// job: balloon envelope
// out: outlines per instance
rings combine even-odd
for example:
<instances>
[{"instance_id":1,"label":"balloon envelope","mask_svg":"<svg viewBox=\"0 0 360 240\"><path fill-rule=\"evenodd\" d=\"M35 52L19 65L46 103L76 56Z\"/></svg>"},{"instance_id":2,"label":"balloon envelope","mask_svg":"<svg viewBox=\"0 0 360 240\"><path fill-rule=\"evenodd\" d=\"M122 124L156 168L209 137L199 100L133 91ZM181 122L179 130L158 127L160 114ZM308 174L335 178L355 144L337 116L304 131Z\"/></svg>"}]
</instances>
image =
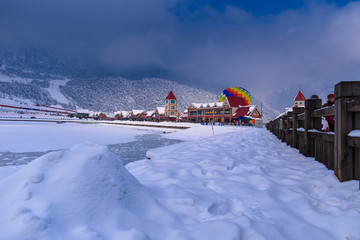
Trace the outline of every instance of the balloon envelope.
<instances>
[{"instance_id":1,"label":"balloon envelope","mask_svg":"<svg viewBox=\"0 0 360 240\"><path fill-rule=\"evenodd\" d=\"M225 101L226 97L228 96L243 97L247 105L250 105L251 103L251 98L250 94L246 89L239 87L232 87L225 89L219 97L219 101L221 102Z\"/></svg>"}]
</instances>

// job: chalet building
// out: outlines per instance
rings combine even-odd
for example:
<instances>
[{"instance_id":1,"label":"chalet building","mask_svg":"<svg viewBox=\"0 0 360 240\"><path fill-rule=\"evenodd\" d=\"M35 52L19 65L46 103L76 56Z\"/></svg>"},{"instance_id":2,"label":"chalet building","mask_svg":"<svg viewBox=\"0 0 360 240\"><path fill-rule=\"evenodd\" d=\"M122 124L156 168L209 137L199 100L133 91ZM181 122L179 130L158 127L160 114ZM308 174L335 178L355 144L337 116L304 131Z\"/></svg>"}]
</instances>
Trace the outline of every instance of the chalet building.
<instances>
[{"instance_id":1,"label":"chalet building","mask_svg":"<svg viewBox=\"0 0 360 240\"><path fill-rule=\"evenodd\" d=\"M144 112L140 117L140 120L143 121L152 121L155 113L155 111L146 111L148 112Z\"/></svg>"},{"instance_id":2,"label":"chalet building","mask_svg":"<svg viewBox=\"0 0 360 240\"><path fill-rule=\"evenodd\" d=\"M123 120L127 118L129 114L129 112L127 111L116 111L118 112L114 112L115 118L114 116L115 120Z\"/></svg>"},{"instance_id":3,"label":"chalet building","mask_svg":"<svg viewBox=\"0 0 360 240\"><path fill-rule=\"evenodd\" d=\"M144 113L144 110L132 110L129 115L129 119L132 120L140 120L141 115Z\"/></svg>"},{"instance_id":4,"label":"chalet building","mask_svg":"<svg viewBox=\"0 0 360 240\"><path fill-rule=\"evenodd\" d=\"M165 118L166 120L175 121L178 119L179 115L177 108L177 100L175 96L171 90L168 95L165 99Z\"/></svg>"},{"instance_id":5,"label":"chalet building","mask_svg":"<svg viewBox=\"0 0 360 240\"><path fill-rule=\"evenodd\" d=\"M259 119L261 118L261 113L257 106L252 106L246 105L245 101L242 97L227 96L224 102L206 103L193 103L187 108L188 121L197 123L202 122L221 122L227 124L237 122L242 122L251 120L256 118Z\"/></svg>"},{"instance_id":6,"label":"chalet building","mask_svg":"<svg viewBox=\"0 0 360 240\"><path fill-rule=\"evenodd\" d=\"M92 116L94 120L108 120L111 118L107 115L110 115L102 112L94 112Z\"/></svg>"},{"instance_id":7,"label":"chalet building","mask_svg":"<svg viewBox=\"0 0 360 240\"><path fill-rule=\"evenodd\" d=\"M164 121L165 119L165 108L163 107L157 107L155 110L153 117L153 120L160 122L158 121Z\"/></svg>"},{"instance_id":8,"label":"chalet building","mask_svg":"<svg viewBox=\"0 0 360 240\"><path fill-rule=\"evenodd\" d=\"M82 118L88 118L90 115L90 111L86 109L77 109L76 112L76 116L81 119Z\"/></svg>"},{"instance_id":9,"label":"chalet building","mask_svg":"<svg viewBox=\"0 0 360 240\"><path fill-rule=\"evenodd\" d=\"M239 122L243 120L261 119L261 115L260 111L257 106L251 105L249 106L240 106L235 112L232 117L233 119L234 120Z\"/></svg>"},{"instance_id":10,"label":"chalet building","mask_svg":"<svg viewBox=\"0 0 360 240\"><path fill-rule=\"evenodd\" d=\"M304 109L305 105L305 101L306 99L305 97L301 91L300 90L294 99L293 107L303 107Z\"/></svg>"},{"instance_id":11,"label":"chalet building","mask_svg":"<svg viewBox=\"0 0 360 240\"><path fill-rule=\"evenodd\" d=\"M182 113L184 114L181 114L180 118L179 116L179 121L183 122L187 122L188 120L188 110L187 109Z\"/></svg>"}]
</instances>

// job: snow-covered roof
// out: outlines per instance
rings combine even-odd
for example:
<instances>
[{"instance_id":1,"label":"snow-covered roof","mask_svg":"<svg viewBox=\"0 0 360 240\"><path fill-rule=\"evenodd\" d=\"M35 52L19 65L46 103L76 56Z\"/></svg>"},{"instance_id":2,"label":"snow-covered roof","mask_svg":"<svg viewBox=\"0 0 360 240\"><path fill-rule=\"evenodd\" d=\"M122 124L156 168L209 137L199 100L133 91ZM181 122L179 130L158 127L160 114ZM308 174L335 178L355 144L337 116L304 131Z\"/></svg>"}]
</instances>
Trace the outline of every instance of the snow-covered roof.
<instances>
[{"instance_id":1,"label":"snow-covered roof","mask_svg":"<svg viewBox=\"0 0 360 240\"><path fill-rule=\"evenodd\" d=\"M285 112L282 113L278 115L275 119L279 118L285 115L289 112L292 112L293 110L293 108L291 107L289 108L285 108Z\"/></svg>"},{"instance_id":2,"label":"snow-covered roof","mask_svg":"<svg viewBox=\"0 0 360 240\"><path fill-rule=\"evenodd\" d=\"M140 114L144 112L144 110L133 110L131 111L133 115L135 115Z\"/></svg>"},{"instance_id":3,"label":"snow-covered roof","mask_svg":"<svg viewBox=\"0 0 360 240\"><path fill-rule=\"evenodd\" d=\"M251 105L249 106L240 106L237 110L233 115L234 118L237 118L245 116L245 117L249 117L253 118L251 116L256 108L259 112L261 114L257 106L255 105Z\"/></svg>"},{"instance_id":4,"label":"snow-covered roof","mask_svg":"<svg viewBox=\"0 0 360 240\"><path fill-rule=\"evenodd\" d=\"M151 116L156 112L154 111L147 111L146 114L146 116Z\"/></svg>"},{"instance_id":5,"label":"snow-covered roof","mask_svg":"<svg viewBox=\"0 0 360 240\"><path fill-rule=\"evenodd\" d=\"M255 111L253 110L258 106L252 105L249 106L249 111L251 112Z\"/></svg>"},{"instance_id":6,"label":"snow-covered roof","mask_svg":"<svg viewBox=\"0 0 360 240\"><path fill-rule=\"evenodd\" d=\"M77 113L86 114L90 114L90 111L86 109L77 109L76 111Z\"/></svg>"},{"instance_id":7,"label":"snow-covered roof","mask_svg":"<svg viewBox=\"0 0 360 240\"><path fill-rule=\"evenodd\" d=\"M224 106L224 102L216 102L215 104L214 102L214 107L223 107Z\"/></svg>"},{"instance_id":8,"label":"snow-covered roof","mask_svg":"<svg viewBox=\"0 0 360 240\"><path fill-rule=\"evenodd\" d=\"M157 107L156 109L159 115L160 114L165 114L165 108L163 107Z\"/></svg>"},{"instance_id":9,"label":"snow-covered roof","mask_svg":"<svg viewBox=\"0 0 360 240\"><path fill-rule=\"evenodd\" d=\"M193 103L189 106L191 107L192 106L195 108L209 108L218 107L222 107L224 106L224 102L212 102L210 103Z\"/></svg>"},{"instance_id":10,"label":"snow-covered roof","mask_svg":"<svg viewBox=\"0 0 360 240\"><path fill-rule=\"evenodd\" d=\"M113 113L116 115L120 115L125 116L129 114L129 112L127 111L117 111Z\"/></svg>"},{"instance_id":11,"label":"snow-covered roof","mask_svg":"<svg viewBox=\"0 0 360 240\"><path fill-rule=\"evenodd\" d=\"M191 107L191 106L195 108L200 108L202 104L200 103L193 103L189 106Z\"/></svg>"},{"instance_id":12,"label":"snow-covered roof","mask_svg":"<svg viewBox=\"0 0 360 240\"><path fill-rule=\"evenodd\" d=\"M183 118L188 116L188 112L185 112L179 117Z\"/></svg>"},{"instance_id":13,"label":"snow-covered roof","mask_svg":"<svg viewBox=\"0 0 360 240\"><path fill-rule=\"evenodd\" d=\"M122 117L128 117L131 113L132 112L126 111L121 111Z\"/></svg>"}]
</instances>

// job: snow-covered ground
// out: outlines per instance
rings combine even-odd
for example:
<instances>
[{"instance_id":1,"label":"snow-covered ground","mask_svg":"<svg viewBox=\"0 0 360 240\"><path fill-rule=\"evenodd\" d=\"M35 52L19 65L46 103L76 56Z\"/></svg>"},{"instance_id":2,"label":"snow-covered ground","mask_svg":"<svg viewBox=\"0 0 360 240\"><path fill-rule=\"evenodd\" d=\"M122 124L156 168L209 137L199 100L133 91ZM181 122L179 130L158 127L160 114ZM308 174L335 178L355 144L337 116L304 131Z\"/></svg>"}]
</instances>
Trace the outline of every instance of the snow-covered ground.
<instances>
[{"instance_id":1,"label":"snow-covered ground","mask_svg":"<svg viewBox=\"0 0 360 240\"><path fill-rule=\"evenodd\" d=\"M81 143L69 149L50 153L35 160L23 167L0 167L0 239L195 239L348 239L360 239L360 193L357 180L340 183L331 172L312 158L303 157L296 150L285 145L264 129L214 126L215 137L210 126L193 125L187 130L163 130L169 132L163 136L185 140L185 142L147 151L150 158L127 164L125 168L120 160L105 147L96 145L133 137L140 128L112 126L67 124L59 124L60 129L70 128L75 139L70 143L62 143L61 138L51 143L52 138L46 138L47 125L35 127L33 131L22 132L27 128L20 125L16 127L24 136L40 134L32 139L28 137L7 143L1 138L1 149L25 150L40 147L34 142L56 149L65 149L86 139L96 143ZM122 132L120 139L111 135ZM79 133L87 134L88 130L90 134L79 138Z\"/></svg>"}]
</instances>

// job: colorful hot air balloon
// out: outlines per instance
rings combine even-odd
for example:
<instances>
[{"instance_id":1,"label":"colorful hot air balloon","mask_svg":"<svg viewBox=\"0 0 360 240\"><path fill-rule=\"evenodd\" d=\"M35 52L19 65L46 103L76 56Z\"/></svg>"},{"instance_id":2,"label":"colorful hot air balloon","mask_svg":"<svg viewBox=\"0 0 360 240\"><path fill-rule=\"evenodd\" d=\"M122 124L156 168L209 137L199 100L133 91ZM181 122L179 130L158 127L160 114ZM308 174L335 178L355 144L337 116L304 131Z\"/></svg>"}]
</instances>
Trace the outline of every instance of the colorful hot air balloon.
<instances>
[{"instance_id":1,"label":"colorful hot air balloon","mask_svg":"<svg viewBox=\"0 0 360 240\"><path fill-rule=\"evenodd\" d=\"M219 101L221 102L225 101L226 97L228 96L243 97L247 105L250 105L251 103L251 98L250 94L246 89L239 87L232 87L225 89L219 97Z\"/></svg>"}]
</instances>

